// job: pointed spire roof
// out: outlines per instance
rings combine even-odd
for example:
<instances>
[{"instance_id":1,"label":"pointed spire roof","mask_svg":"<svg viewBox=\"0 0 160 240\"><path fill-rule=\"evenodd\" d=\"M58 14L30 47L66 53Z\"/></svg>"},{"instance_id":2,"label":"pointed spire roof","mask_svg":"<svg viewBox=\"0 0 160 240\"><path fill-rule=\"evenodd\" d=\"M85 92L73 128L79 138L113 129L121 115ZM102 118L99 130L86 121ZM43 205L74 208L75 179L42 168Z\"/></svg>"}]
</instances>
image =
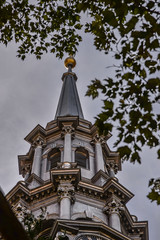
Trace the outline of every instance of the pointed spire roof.
<instances>
[{"instance_id":1,"label":"pointed spire roof","mask_svg":"<svg viewBox=\"0 0 160 240\"><path fill-rule=\"evenodd\" d=\"M55 120L57 117L64 116L79 116L80 118L84 118L80 102L77 89L76 84L77 77L75 73L72 72L72 68L74 68L76 64L76 62L74 58L72 57L68 57L65 61L64 63L67 68L68 68L68 72L64 73L62 77L63 84L61 92L57 109L55 117Z\"/></svg>"}]
</instances>

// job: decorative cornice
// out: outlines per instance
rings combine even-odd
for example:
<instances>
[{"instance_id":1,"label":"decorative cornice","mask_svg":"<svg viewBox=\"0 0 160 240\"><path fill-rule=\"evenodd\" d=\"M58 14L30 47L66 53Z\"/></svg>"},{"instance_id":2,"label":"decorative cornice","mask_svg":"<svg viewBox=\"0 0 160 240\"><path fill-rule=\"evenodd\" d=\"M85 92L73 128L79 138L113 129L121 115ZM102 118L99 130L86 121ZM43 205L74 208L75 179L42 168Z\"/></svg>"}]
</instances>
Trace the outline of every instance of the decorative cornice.
<instances>
[{"instance_id":1,"label":"decorative cornice","mask_svg":"<svg viewBox=\"0 0 160 240\"><path fill-rule=\"evenodd\" d=\"M119 198L122 202L126 204L134 195L122 185L113 178L110 178L103 187L104 195L104 196L108 196L107 197L113 194Z\"/></svg>"},{"instance_id":2,"label":"decorative cornice","mask_svg":"<svg viewBox=\"0 0 160 240\"><path fill-rule=\"evenodd\" d=\"M54 187L52 183L47 184L42 186L40 186L32 190L27 187L24 183L20 182L17 183L17 184L6 196L7 199L11 205L15 204L21 199L25 202L29 204L30 204L36 201L43 200L53 195L53 194L55 195L54 191Z\"/></svg>"},{"instance_id":3,"label":"decorative cornice","mask_svg":"<svg viewBox=\"0 0 160 240\"><path fill-rule=\"evenodd\" d=\"M51 173L51 179L54 185L57 186L59 185L57 184L59 184L61 180L68 180L73 184L75 185L73 186L77 186L78 182L79 182L81 177L80 173L80 169L78 168L72 169L74 168L62 168L58 169L51 169L50 175Z\"/></svg>"},{"instance_id":4,"label":"decorative cornice","mask_svg":"<svg viewBox=\"0 0 160 240\"><path fill-rule=\"evenodd\" d=\"M32 144L34 142L35 138L39 136L40 137L43 139L44 139L46 135L46 131L42 126L38 124L24 139L25 140L30 143Z\"/></svg>"},{"instance_id":5,"label":"decorative cornice","mask_svg":"<svg viewBox=\"0 0 160 240\"><path fill-rule=\"evenodd\" d=\"M100 170L92 177L91 182L94 183L101 177L102 177L107 181L109 178L108 173L107 175L104 171Z\"/></svg>"},{"instance_id":6,"label":"decorative cornice","mask_svg":"<svg viewBox=\"0 0 160 240\"><path fill-rule=\"evenodd\" d=\"M77 238L82 235L87 234L91 234L95 235L98 231L99 235L106 238L106 236L109 238L117 240L130 240L130 238L112 228L105 224L100 222L97 225L97 222L90 221L76 220L64 220L58 219L60 220L56 220L55 224L54 224L50 235L52 238L53 240L56 235L57 231L61 231L66 232L71 235ZM75 236L76 234L77 236L77 237ZM78 225L78 229L77 227ZM79 235L78 233L79 231Z\"/></svg>"}]
</instances>

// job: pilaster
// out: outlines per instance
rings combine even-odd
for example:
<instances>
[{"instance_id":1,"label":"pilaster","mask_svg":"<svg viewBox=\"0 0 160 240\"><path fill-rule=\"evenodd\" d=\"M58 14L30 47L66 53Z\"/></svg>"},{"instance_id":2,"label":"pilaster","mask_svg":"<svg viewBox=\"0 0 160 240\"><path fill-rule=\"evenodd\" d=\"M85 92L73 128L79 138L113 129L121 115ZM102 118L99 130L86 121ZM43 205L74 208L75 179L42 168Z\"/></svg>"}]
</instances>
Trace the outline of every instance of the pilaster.
<instances>
[{"instance_id":1,"label":"pilaster","mask_svg":"<svg viewBox=\"0 0 160 240\"><path fill-rule=\"evenodd\" d=\"M44 142L42 138L38 137L33 143L32 145L35 149L33 162L32 167L32 172L30 173L33 173L37 175L39 177L41 177L41 165L42 149L43 145L44 147Z\"/></svg>"},{"instance_id":2,"label":"pilaster","mask_svg":"<svg viewBox=\"0 0 160 240\"><path fill-rule=\"evenodd\" d=\"M62 219L70 219L71 217L71 205L74 201L74 197L75 191L74 187L68 179L68 181L62 180L59 185L57 191L59 196L60 208L60 213L59 217Z\"/></svg>"},{"instance_id":3,"label":"pilaster","mask_svg":"<svg viewBox=\"0 0 160 240\"><path fill-rule=\"evenodd\" d=\"M113 198L106 204L106 205L104 209L104 212L106 212L108 216L109 220L109 226L119 231L120 232L121 232L121 228L120 215L122 210L124 210L124 208L122 204L118 201Z\"/></svg>"},{"instance_id":4,"label":"pilaster","mask_svg":"<svg viewBox=\"0 0 160 240\"><path fill-rule=\"evenodd\" d=\"M72 154L71 139L74 132L74 128L70 125L64 125L64 127L62 129L62 137L64 137L64 156L63 161L66 162L72 162Z\"/></svg>"},{"instance_id":5,"label":"pilaster","mask_svg":"<svg viewBox=\"0 0 160 240\"><path fill-rule=\"evenodd\" d=\"M94 144L95 146L95 157L96 163L95 161L96 167L96 172L98 172L100 170L106 171L104 169L104 163L102 149L102 144L106 143L105 142L105 138L102 136L98 136L100 135L96 134L91 142L91 144Z\"/></svg>"}]
</instances>

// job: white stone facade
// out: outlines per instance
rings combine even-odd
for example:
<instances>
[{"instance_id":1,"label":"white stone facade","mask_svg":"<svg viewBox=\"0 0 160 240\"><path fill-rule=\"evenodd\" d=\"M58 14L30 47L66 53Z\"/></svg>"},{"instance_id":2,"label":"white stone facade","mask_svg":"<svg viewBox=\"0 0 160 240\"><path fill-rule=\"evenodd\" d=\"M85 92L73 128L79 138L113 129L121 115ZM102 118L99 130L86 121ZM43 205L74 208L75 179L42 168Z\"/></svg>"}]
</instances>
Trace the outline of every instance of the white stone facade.
<instances>
[{"instance_id":1,"label":"white stone facade","mask_svg":"<svg viewBox=\"0 0 160 240\"><path fill-rule=\"evenodd\" d=\"M45 129L38 124L28 135L25 140L30 143L30 147L29 152L25 155L18 156L19 160L19 171L24 177L24 182L19 182L10 192L7 196L8 200L13 207L17 206L19 201L23 206L37 216L41 213L41 207L46 208L46 220L52 219L54 224L49 234L54 239L59 239L59 236L67 233L68 238L73 239L83 239L130 240L148 240L148 233L147 222L139 222L134 220L128 210L126 204L134 195L120 184L115 176L116 172L121 170L121 161L118 153L110 151L106 141L110 137L110 133L106 137L99 136L97 128L88 121L83 119L83 115L76 89L76 85L72 83L76 80L76 76L70 71L63 76L63 87L56 115L56 119L48 123ZM71 96L64 91L68 87L72 88L71 92L76 99L75 102L71 102ZM67 111L70 115L65 115ZM62 104L65 104L66 110Z\"/></svg>"}]
</instances>

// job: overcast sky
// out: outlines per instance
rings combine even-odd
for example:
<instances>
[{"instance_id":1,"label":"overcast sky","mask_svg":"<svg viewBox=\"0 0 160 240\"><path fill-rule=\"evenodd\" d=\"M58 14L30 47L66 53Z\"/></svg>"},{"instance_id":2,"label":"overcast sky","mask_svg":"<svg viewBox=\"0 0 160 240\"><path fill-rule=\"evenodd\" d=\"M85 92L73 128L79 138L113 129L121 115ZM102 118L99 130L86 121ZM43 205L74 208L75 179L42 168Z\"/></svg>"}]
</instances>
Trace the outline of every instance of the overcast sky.
<instances>
[{"instance_id":1,"label":"overcast sky","mask_svg":"<svg viewBox=\"0 0 160 240\"><path fill-rule=\"evenodd\" d=\"M0 45L0 157L0 185L6 194L18 181L22 179L18 171L18 162L17 155L26 154L29 149L29 145L23 139L38 123L45 127L47 123L53 119L55 114L61 88L62 84L61 77L66 70L63 64L64 59L60 60L49 54L44 56L41 61L37 61L34 56L29 56L24 62L16 57L16 47L13 43L6 48ZM148 180L153 177L160 177L160 161L156 159L155 151L145 148L142 154L142 165L126 163L123 163L122 170L118 175L119 181L136 196L127 204L130 213L137 216L139 220L149 220L149 232L150 240L158 240L160 236L160 206L150 202L146 197L148 193ZM76 57L77 65L74 70L78 77L77 85L83 111L85 118L93 123L95 114L100 113L101 99L93 101L89 98L84 96L91 79L97 78L102 79L111 74L114 69L108 69L105 67L113 63L112 56L108 57L101 53L96 51L92 46L92 40L89 36L81 45L78 53ZM113 136L109 142L109 146L113 151L112 144L115 137L113 132Z\"/></svg>"}]
</instances>

